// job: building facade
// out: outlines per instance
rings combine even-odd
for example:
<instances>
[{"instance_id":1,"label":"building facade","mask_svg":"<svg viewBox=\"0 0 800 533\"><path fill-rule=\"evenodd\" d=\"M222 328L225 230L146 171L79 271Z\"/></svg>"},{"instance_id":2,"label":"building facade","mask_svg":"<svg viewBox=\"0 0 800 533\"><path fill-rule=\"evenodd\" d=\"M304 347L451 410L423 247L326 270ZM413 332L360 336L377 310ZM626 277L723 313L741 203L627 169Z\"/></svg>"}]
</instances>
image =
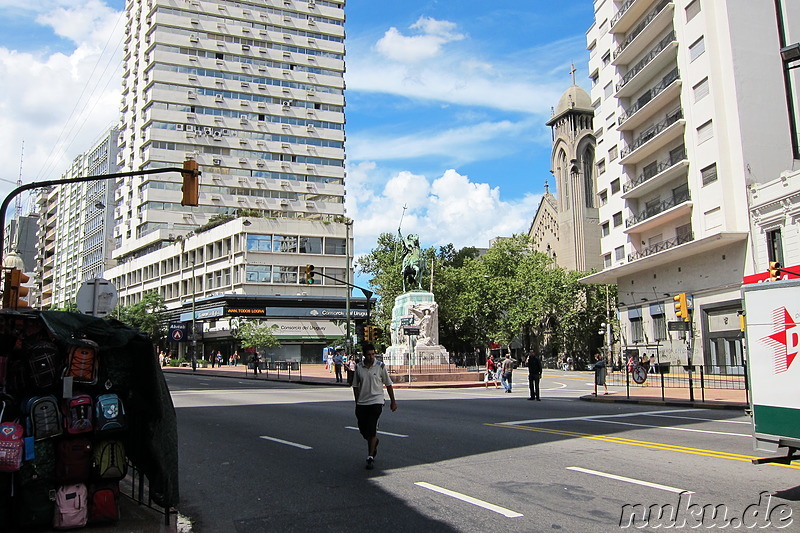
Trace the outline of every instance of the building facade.
<instances>
[{"instance_id":1,"label":"building facade","mask_svg":"<svg viewBox=\"0 0 800 533\"><path fill-rule=\"evenodd\" d=\"M797 38L800 19L796 6L778 16L775 2L688 0L595 0L595 22L587 34L597 148L598 193L603 271L583 279L591 283L616 283L618 287L621 347L676 363L694 362L721 366L742 364L743 354L737 315L741 308L739 292L743 277L765 269L750 238L748 186L773 180L794 163L778 27L782 27ZM672 296L686 292L693 303L690 335L668 330L667 323L676 320Z\"/></svg>"}]
</instances>

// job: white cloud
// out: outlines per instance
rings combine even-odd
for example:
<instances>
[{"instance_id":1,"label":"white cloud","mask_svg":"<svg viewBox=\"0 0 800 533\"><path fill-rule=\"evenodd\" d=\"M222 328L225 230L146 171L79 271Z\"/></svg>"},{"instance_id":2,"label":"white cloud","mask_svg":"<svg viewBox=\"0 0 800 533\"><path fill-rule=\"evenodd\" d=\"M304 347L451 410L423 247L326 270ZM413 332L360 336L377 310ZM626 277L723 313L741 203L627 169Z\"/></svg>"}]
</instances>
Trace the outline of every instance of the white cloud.
<instances>
[{"instance_id":1,"label":"white cloud","mask_svg":"<svg viewBox=\"0 0 800 533\"><path fill-rule=\"evenodd\" d=\"M384 182L379 169L373 162L367 162L348 169L348 214L356 220L354 227L356 253L366 253L374 247L379 233L395 233L402 215L402 234L419 233L423 246L439 246L451 243L460 248L467 246L488 247L491 238L527 232L541 195L527 195L521 199L510 201L500 200L499 188L475 182L451 169L432 181L423 176L404 171L397 173ZM354 187L358 192L351 195L350 188ZM403 205L408 208L403 214Z\"/></svg>"},{"instance_id":2,"label":"white cloud","mask_svg":"<svg viewBox=\"0 0 800 533\"><path fill-rule=\"evenodd\" d=\"M463 35L455 32L456 26L453 22L441 21L426 17L422 17L410 28L414 30L420 30L422 34L409 36L403 35L396 27L391 27L375 45L375 49L386 58L403 63L417 63L435 57L441 53L444 44L463 39Z\"/></svg>"}]
</instances>

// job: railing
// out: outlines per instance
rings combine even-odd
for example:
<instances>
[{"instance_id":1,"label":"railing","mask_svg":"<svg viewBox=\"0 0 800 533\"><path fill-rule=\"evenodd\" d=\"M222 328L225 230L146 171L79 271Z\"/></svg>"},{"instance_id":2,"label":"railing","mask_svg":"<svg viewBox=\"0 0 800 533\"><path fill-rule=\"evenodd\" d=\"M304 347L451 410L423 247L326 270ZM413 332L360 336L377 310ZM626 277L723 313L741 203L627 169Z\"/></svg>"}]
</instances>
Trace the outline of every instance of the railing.
<instances>
[{"instance_id":1,"label":"railing","mask_svg":"<svg viewBox=\"0 0 800 533\"><path fill-rule=\"evenodd\" d=\"M678 152L673 153L666 159L659 162L654 166L651 166L642 171L642 173L634 179L623 185L623 192L627 192L631 190L659 174L668 168L686 159L686 155L685 146Z\"/></svg>"},{"instance_id":2,"label":"railing","mask_svg":"<svg viewBox=\"0 0 800 533\"><path fill-rule=\"evenodd\" d=\"M683 113L681 108L643 133L630 145L621 151L620 157L623 158L625 157L655 137L670 126L683 118Z\"/></svg>"},{"instance_id":3,"label":"railing","mask_svg":"<svg viewBox=\"0 0 800 533\"><path fill-rule=\"evenodd\" d=\"M616 91L619 91L629 82L642 70L663 50L672 42L676 40L674 31L671 31L668 35L657 44L648 54L626 73L621 82L616 85Z\"/></svg>"},{"instance_id":4,"label":"railing","mask_svg":"<svg viewBox=\"0 0 800 533\"><path fill-rule=\"evenodd\" d=\"M120 481L119 486L121 496L127 497L141 505L145 505L152 510L164 516L164 525L169 527L172 515L177 515L177 509L170 507L162 507L154 502L152 498L149 483L143 472L137 468L128 459L128 471L127 476Z\"/></svg>"},{"instance_id":5,"label":"railing","mask_svg":"<svg viewBox=\"0 0 800 533\"><path fill-rule=\"evenodd\" d=\"M626 228L630 227L638 223L655 216L663 212L689 200L690 200L690 193L688 189L675 194L674 194L672 198L663 201L653 206L649 206L644 210L638 214L631 217L626 220Z\"/></svg>"},{"instance_id":6,"label":"railing","mask_svg":"<svg viewBox=\"0 0 800 533\"><path fill-rule=\"evenodd\" d=\"M614 371L607 373L606 384L615 386L661 388L662 401L665 398L664 388L689 389L691 383L693 389L700 389L701 399L705 401L705 389L747 390L746 366L742 365L692 365L690 381L689 365L677 365L663 362L657 365L654 372L648 372L644 383L639 384L634 381L631 369L614 367ZM642 368L650 370L649 364L645 363Z\"/></svg>"},{"instance_id":7,"label":"railing","mask_svg":"<svg viewBox=\"0 0 800 533\"><path fill-rule=\"evenodd\" d=\"M647 26L665 7L671 3L671 0L662 0L647 16L639 25L626 35L625 39L618 47L615 51L614 56L618 56ZM613 28L613 21L612 26Z\"/></svg>"},{"instance_id":8,"label":"railing","mask_svg":"<svg viewBox=\"0 0 800 533\"><path fill-rule=\"evenodd\" d=\"M651 88L646 94L649 94L649 98L645 101L641 96L636 103L628 108L623 110L618 120L618 125L621 125L629 118L667 88L680 78L678 68L676 67L665 76L660 83Z\"/></svg>"},{"instance_id":9,"label":"railing","mask_svg":"<svg viewBox=\"0 0 800 533\"><path fill-rule=\"evenodd\" d=\"M612 19L610 25L611 29L627 11L631 6L631 5L638 0L629 0L623 4L620 8L616 14Z\"/></svg>"},{"instance_id":10,"label":"railing","mask_svg":"<svg viewBox=\"0 0 800 533\"><path fill-rule=\"evenodd\" d=\"M423 362L411 365L411 374L435 374L458 373L470 371L476 371L483 367L482 356L474 353L467 353L465 354L452 354L449 359L449 363L445 364L437 363L429 363ZM387 371L391 373L407 373L409 369L408 365L404 364L393 365L391 364L386 364Z\"/></svg>"},{"instance_id":11,"label":"railing","mask_svg":"<svg viewBox=\"0 0 800 533\"><path fill-rule=\"evenodd\" d=\"M688 232L683 234L679 235L672 239L665 240L650 246L640 251L628 255L628 262L631 262L685 243L694 240L693 232Z\"/></svg>"}]
</instances>

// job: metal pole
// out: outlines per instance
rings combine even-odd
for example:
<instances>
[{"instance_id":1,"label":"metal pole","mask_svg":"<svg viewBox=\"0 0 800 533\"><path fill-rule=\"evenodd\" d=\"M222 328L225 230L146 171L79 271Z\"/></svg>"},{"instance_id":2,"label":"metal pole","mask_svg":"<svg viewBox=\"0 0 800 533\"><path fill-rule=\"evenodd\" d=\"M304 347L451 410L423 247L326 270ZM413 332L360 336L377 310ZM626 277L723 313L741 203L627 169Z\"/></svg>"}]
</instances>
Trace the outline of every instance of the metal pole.
<instances>
[{"instance_id":1,"label":"metal pole","mask_svg":"<svg viewBox=\"0 0 800 533\"><path fill-rule=\"evenodd\" d=\"M197 332L196 327L196 314L195 310L196 304L196 287L195 264L194 259L191 263L192 267L191 271L192 279L192 367L193 371L196 371L197 363L197 341L196 336Z\"/></svg>"},{"instance_id":2,"label":"metal pole","mask_svg":"<svg viewBox=\"0 0 800 533\"><path fill-rule=\"evenodd\" d=\"M350 301L352 289L350 285L352 281L350 280L351 262L350 229L353 223L350 218L345 222L346 230L346 274L345 272L347 286L346 301L346 352L349 356L352 352L352 343L350 329L351 324L350 309Z\"/></svg>"},{"instance_id":3,"label":"metal pole","mask_svg":"<svg viewBox=\"0 0 800 533\"><path fill-rule=\"evenodd\" d=\"M692 355L693 347L692 343L693 339L693 324L690 320L689 331L689 336L687 340L687 351L688 375L689 389L690 401L694 402L693 379L693 370Z\"/></svg>"}]
</instances>

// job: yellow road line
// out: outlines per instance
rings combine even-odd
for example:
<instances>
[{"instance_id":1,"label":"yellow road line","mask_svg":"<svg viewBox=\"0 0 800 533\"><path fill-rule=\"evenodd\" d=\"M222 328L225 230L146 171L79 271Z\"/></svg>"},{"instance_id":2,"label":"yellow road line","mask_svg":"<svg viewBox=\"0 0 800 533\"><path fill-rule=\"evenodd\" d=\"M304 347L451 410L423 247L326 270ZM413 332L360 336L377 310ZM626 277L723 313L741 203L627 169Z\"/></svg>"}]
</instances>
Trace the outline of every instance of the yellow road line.
<instances>
[{"instance_id":1,"label":"yellow road line","mask_svg":"<svg viewBox=\"0 0 800 533\"><path fill-rule=\"evenodd\" d=\"M493 423L488 423L489 426L510 428L528 431L595 440L612 443L643 447L718 458L749 462L758 457L713 450L709 450L661 443L629 439L607 435L590 434L571 431L529 426ZM800 469L800 465L787 465L776 463L767 463L773 465L796 469Z\"/></svg>"}]
</instances>

